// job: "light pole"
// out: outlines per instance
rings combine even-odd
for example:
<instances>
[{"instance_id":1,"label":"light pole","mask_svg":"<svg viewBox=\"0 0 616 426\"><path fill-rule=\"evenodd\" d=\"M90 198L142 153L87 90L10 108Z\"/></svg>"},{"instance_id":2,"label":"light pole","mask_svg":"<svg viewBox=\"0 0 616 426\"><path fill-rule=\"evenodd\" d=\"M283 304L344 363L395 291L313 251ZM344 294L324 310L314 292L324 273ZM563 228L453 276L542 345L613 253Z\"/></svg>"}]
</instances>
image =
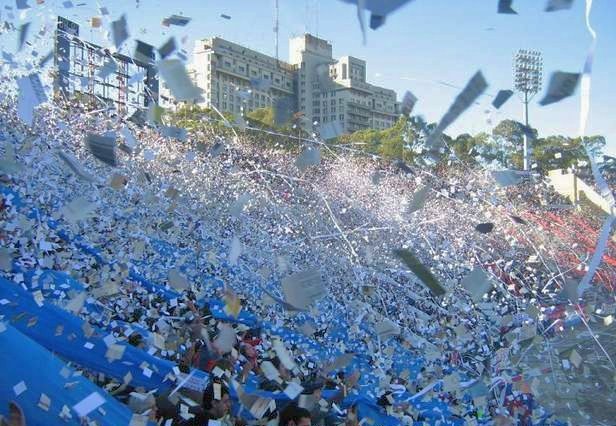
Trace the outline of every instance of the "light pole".
<instances>
[{"instance_id":1,"label":"light pole","mask_svg":"<svg viewBox=\"0 0 616 426\"><path fill-rule=\"evenodd\" d=\"M522 101L524 106L524 123L525 125L523 154L524 164L524 170L528 171L530 168L529 126L528 113L528 106L529 102L533 97L541 89L542 71L543 62L541 52L532 50L522 49L516 53L514 60L514 79L515 89L523 95Z\"/></svg>"}]
</instances>

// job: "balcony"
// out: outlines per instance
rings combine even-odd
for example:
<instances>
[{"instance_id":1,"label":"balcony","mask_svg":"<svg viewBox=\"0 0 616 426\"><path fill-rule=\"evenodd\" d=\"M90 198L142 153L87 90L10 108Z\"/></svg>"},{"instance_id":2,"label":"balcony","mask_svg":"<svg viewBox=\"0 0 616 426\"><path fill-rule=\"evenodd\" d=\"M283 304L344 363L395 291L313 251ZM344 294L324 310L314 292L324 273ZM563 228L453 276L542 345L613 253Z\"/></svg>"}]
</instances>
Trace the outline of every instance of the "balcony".
<instances>
[{"instance_id":1,"label":"balcony","mask_svg":"<svg viewBox=\"0 0 616 426\"><path fill-rule=\"evenodd\" d=\"M365 117L366 119L371 117L371 109L367 106L351 102L348 102L346 111L349 113L359 115Z\"/></svg>"},{"instance_id":2,"label":"balcony","mask_svg":"<svg viewBox=\"0 0 616 426\"><path fill-rule=\"evenodd\" d=\"M214 72L219 72L244 80L247 85L250 85L250 79L256 77L248 77L245 72L244 74L237 72L231 67L227 67L222 65L216 64L211 64L212 75L214 75ZM283 83L276 83L273 81L271 81L271 86L270 90L277 90L291 95L294 93L292 85L290 88L285 87Z\"/></svg>"},{"instance_id":3,"label":"balcony","mask_svg":"<svg viewBox=\"0 0 616 426\"><path fill-rule=\"evenodd\" d=\"M348 113L347 117L348 115L347 122L362 126L367 127L370 125L370 120L367 118L350 113Z\"/></svg>"}]
</instances>

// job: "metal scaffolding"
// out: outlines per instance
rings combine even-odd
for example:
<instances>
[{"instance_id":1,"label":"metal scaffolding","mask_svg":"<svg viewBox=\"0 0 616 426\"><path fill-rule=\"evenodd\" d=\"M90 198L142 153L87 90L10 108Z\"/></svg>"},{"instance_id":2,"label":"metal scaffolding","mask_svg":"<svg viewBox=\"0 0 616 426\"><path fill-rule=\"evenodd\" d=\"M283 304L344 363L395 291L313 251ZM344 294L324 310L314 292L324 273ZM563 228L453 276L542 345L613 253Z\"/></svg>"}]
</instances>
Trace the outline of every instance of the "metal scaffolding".
<instances>
[{"instance_id":1,"label":"metal scaffolding","mask_svg":"<svg viewBox=\"0 0 616 426\"><path fill-rule=\"evenodd\" d=\"M55 40L56 45L55 54L56 71L54 88L57 94L61 94L68 98L78 98L82 101L113 107L120 113L129 113L135 110L147 107L149 103L158 101L158 81L153 63L154 57L149 64L118 53L113 53L106 49L78 38L80 26L64 18L59 17ZM101 68L111 62L115 64L114 70L107 75L101 74ZM135 77L134 81L130 81L131 77Z\"/></svg>"}]
</instances>

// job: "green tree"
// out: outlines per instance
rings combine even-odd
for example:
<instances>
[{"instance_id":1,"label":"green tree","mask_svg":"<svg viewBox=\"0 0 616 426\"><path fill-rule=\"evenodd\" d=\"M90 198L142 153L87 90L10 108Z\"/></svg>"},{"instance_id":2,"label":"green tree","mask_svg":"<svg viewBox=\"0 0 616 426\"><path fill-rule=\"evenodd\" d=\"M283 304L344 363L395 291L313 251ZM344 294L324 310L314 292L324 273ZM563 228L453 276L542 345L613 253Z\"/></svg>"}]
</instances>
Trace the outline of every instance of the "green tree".
<instances>
[{"instance_id":1,"label":"green tree","mask_svg":"<svg viewBox=\"0 0 616 426\"><path fill-rule=\"evenodd\" d=\"M366 129L357 131L351 134L342 135L331 142L342 145L347 144L352 145L354 149L358 149L371 154L377 154L389 159L400 159L407 160L413 156L408 148L409 130L407 127L408 121L405 117L398 119L395 125L389 128L381 130L373 129Z\"/></svg>"},{"instance_id":2,"label":"green tree","mask_svg":"<svg viewBox=\"0 0 616 426\"><path fill-rule=\"evenodd\" d=\"M526 133L530 140L531 151L535 145L538 134L537 130L531 127L528 128L523 124L514 120L505 119L492 129L492 136L501 152L496 153L496 159L505 167L521 168L523 165L523 154L524 136Z\"/></svg>"},{"instance_id":3,"label":"green tree","mask_svg":"<svg viewBox=\"0 0 616 426\"><path fill-rule=\"evenodd\" d=\"M275 113L273 107L268 107L266 108L259 108L252 111L246 114L246 118L251 122L255 122L255 124L272 129L276 128L275 121Z\"/></svg>"},{"instance_id":4,"label":"green tree","mask_svg":"<svg viewBox=\"0 0 616 426\"><path fill-rule=\"evenodd\" d=\"M492 136L495 138L501 138L517 146L521 146L523 143L523 137L526 132L525 126L521 123L514 120L506 119L500 122L492 131ZM536 139L538 134L537 130L532 127L528 129L529 135L532 139Z\"/></svg>"},{"instance_id":5,"label":"green tree","mask_svg":"<svg viewBox=\"0 0 616 426\"><path fill-rule=\"evenodd\" d=\"M574 138L559 135L557 136L550 136L536 140L533 147L533 159L541 172L547 173L547 171L555 169L566 169L574 166L578 168L582 168L587 167L590 161L585 146L598 161L601 157L602 153L606 143L604 137L600 136L591 136L583 139L578 137ZM586 166L582 165L586 162Z\"/></svg>"},{"instance_id":6,"label":"green tree","mask_svg":"<svg viewBox=\"0 0 616 426\"><path fill-rule=\"evenodd\" d=\"M379 154L379 147L381 143L380 132L373 129L367 129L358 131L351 134L344 134L331 141L331 143L352 145L354 149L358 149L368 153L375 154Z\"/></svg>"},{"instance_id":7,"label":"green tree","mask_svg":"<svg viewBox=\"0 0 616 426\"><path fill-rule=\"evenodd\" d=\"M594 156L598 159L603 155L603 150L605 149L606 143L605 137L598 135L593 136L585 137L583 142L589 149Z\"/></svg>"},{"instance_id":8,"label":"green tree","mask_svg":"<svg viewBox=\"0 0 616 426\"><path fill-rule=\"evenodd\" d=\"M604 155L600 167L602 171L604 171L612 173L616 173L616 157L610 156L608 155Z\"/></svg>"},{"instance_id":9,"label":"green tree","mask_svg":"<svg viewBox=\"0 0 616 426\"><path fill-rule=\"evenodd\" d=\"M454 139L450 145L455 154L457 158L464 162L471 163L471 164L476 162L475 156L479 153L476 151L477 141L471 134L465 133L460 135L459 135Z\"/></svg>"},{"instance_id":10,"label":"green tree","mask_svg":"<svg viewBox=\"0 0 616 426\"><path fill-rule=\"evenodd\" d=\"M392 127L383 130L377 131L377 136L380 141L380 144L378 152L386 158L393 159L399 159L405 161L410 161L413 157L411 150L411 145L414 139L408 133L413 131L408 125L408 120L402 116Z\"/></svg>"},{"instance_id":11,"label":"green tree","mask_svg":"<svg viewBox=\"0 0 616 426\"><path fill-rule=\"evenodd\" d=\"M427 124L423 118L418 116L408 117L400 117L392 127L380 130L374 129L366 129L337 137L333 143L353 145L353 148L361 150L367 153L379 155L388 159L402 160L406 162L413 162L428 156L432 157L437 156L442 158L442 154L431 152L424 145L425 140L429 133L434 130L436 124ZM445 141L449 146L453 141L447 135L442 135Z\"/></svg>"}]
</instances>

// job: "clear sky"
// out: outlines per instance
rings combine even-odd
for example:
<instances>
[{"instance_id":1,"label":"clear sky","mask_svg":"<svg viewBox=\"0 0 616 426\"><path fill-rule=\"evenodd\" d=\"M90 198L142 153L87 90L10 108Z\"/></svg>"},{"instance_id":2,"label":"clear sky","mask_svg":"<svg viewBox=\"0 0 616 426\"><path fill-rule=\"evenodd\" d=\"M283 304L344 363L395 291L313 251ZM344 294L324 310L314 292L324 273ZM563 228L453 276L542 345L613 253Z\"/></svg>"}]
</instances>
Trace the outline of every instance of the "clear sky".
<instances>
[{"instance_id":1,"label":"clear sky","mask_svg":"<svg viewBox=\"0 0 616 426\"><path fill-rule=\"evenodd\" d=\"M367 44L363 45L355 6L338 0L280 0L280 59L288 57L288 37L308 31L333 43L334 56L352 55L367 60L369 81L396 90L400 99L406 90L411 90L419 99L414 112L423 115L430 121L438 121L460 90L449 85L462 87L477 70L481 69L489 84L488 94L512 87L512 56L519 47L541 50L544 58L544 87L551 72L557 70L576 72L581 70L591 41L584 22L585 0L575 0L573 9L551 13L543 12L547 0L514 0L513 5L519 15L500 15L496 13L497 0L414 0L389 16L384 26L375 31L368 29ZM178 39L186 35L186 48L191 52L194 39L217 35L265 53L274 54L273 14L275 0L111 0L102 2L111 13L104 25L126 12L131 36L158 46L172 33ZM602 134L608 139L608 152L616 155L616 115L614 111L616 95L616 0L594 0L591 22L599 35L592 78L591 105L588 134ZM530 110L531 124L539 129L540 135L559 134L575 136L578 132L580 102L578 89L576 95L557 104L541 107L537 104L540 94L533 100ZM96 3L91 0L72 0L75 5L84 2L85 6L63 9L62 0L46 0L46 13L62 13L82 25L82 36L100 43L102 33L87 29L87 19L96 13ZM491 128L487 122L490 97L483 97L480 105L475 105L445 132L454 136L464 132L474 133ZM492 113L492 126L506 118L522 120L522 104L513 97L498 113ZM161 25L162 18L173 14L181 14L193 18L189 26L167 28ZM127 53L134 49L131 42L123 46ZM14 0L0 0L0 4L14 4ZM29 0L33 9L37 8L35 0ZM221 13L231 16L230 20L222 18Z\"/></svg>"}]
</instances>

